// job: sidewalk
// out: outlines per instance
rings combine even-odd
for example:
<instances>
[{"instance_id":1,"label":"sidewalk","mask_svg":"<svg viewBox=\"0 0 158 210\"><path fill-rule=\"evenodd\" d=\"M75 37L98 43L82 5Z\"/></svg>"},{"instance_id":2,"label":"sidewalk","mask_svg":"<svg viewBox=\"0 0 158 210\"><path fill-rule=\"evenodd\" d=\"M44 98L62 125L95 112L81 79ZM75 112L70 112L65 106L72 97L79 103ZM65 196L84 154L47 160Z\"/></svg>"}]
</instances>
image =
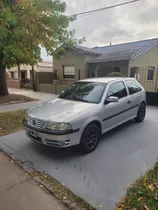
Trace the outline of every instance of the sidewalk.
<instances>
[{"instance_id":1,"label":"sidewalk","mask_svg":"<svg viewBox=\"0 0 158 210\"><path fill-rule=\"evenodd\" d=\"M25 173L17 164L12 161L10 161L8 157L2 152L0 152L0 210L54 210L68 210L67 208L56 199L47 191L43 189L34 182L36 181L33 180L27 175Z\"/></svg>"},{"instance_id":2,"label":"sidewalk","mask_svg":"<svg viewBox=\"0 0 158 210\"><path fill-rule=\"evenodd\" d=\"M58 97L58 95L54 94L45 93L39 92L35 92L32 90L18 89L8 88L9 93L22 95L37 99L45 101L53 99Z\"/></svg>"},{"instance_id":3,"label":"sidewalk","mask_svg":"<svg viewBox=\"0 0 158 210\"><path fill-rule=\"evenodd\" d=\"M35 102L31 102L16 104L8 105L0 106L0 113L9 112L16 111L20 110L29 109L36 106L41 103L43 102L40 101L33 101Z\"/></svg>"},{"instance_id":4,"label":"sidewalk","mask_svg":"<svg viewBox=\"0 0 158 210\"><path fill-rule=\"evenodd\" d=\"M35 92L31 90L17 89L8 88L9 93L22 95L37 99L41 100L40 101L36 101L23 103L17 104L8 105L0 106L0 113L15 111L25 109L29 109L35 106L37 106L37 105L46 101L54 99L58 97L58 95L52 94L43 93L39 92Z\"/></svg>"}]
</instances>

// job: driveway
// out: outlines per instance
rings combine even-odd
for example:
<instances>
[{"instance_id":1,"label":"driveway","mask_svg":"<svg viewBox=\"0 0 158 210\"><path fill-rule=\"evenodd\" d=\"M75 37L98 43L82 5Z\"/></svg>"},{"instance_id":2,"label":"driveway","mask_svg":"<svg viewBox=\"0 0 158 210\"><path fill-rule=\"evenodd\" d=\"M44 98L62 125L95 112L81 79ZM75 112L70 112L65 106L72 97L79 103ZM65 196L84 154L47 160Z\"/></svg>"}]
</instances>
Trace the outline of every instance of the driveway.
<instances>
[{"instance_id":1,"label":"driveway","mask_svg":"<svg viewBox=\"0 0 158 210\"><path fill-rule=\"evenodd\" d=\"M91 154L83 156L77 151L77 148L63 149L65 150L54 149L39 145L32 142L25 136L24 132L17 133L0 139L0 146L8 152L16 156L20 154L25 160L29 160L34 163L36 167L41 169L63 183L75 193L84 198L96 207L103 205L102 209L107 210L113 210L115 207L115 203L119 202L125 193L125 189L136 179L146 171L151 168L156 161L158 157L158 108L148 107L146 120L142 123L138 124L133 121L129 122L124 125L117 128L103 136L99 146L96 151Z\"/></svg>"}]
</instances>

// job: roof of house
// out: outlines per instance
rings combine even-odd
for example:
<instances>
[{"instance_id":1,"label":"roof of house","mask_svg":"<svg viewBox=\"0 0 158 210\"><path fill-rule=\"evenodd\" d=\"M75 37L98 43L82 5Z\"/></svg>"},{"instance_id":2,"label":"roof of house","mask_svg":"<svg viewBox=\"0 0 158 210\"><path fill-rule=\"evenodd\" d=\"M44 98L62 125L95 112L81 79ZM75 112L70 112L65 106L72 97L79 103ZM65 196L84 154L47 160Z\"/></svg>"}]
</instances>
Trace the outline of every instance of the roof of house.
<instances>
[{"instance_id":1,"label":"roof of house","mask_svg":"<svg viewBox=\"0 0 158 210\"><path fill-rule=\"evenodd\" d=\"M95 55L99 55L98 56L103 54L101 52L97 52L97 51L90 48L77 45L76 44L73 48L75 51L87 54Z\"/></svg>"},{"instance_id":2,"label":"roof of house","mask_svg":"<svg viewBox=\"0 0 158 210\"><path fill-rule=\"evenodd\" d=\"M101 53L94 59L87 62L89 63L104 62L122 60L127 60L135 58L153 47L158 44L158 38L154 38L156 39L152 39L146 40L133 42L121 44L107 46L99 47L91 48L93 49L77 46L77 48L86 52L91 52L95 54L96 53Z\"/></svg>"}]
</instances>

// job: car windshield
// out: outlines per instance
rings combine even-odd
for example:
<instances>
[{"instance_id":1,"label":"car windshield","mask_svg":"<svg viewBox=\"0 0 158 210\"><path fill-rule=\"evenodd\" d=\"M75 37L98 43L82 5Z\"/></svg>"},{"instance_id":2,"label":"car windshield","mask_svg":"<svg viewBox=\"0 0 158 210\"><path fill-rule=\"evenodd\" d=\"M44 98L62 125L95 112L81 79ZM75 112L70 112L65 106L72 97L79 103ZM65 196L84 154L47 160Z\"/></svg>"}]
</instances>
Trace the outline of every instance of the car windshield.
<instances>
[{"instance_id":1,"label":"car windshield","mask_svg":"<svg viewBox=\"0 0 158 210\"><path fill-rule=\"evenodd\" d=\"M106 84L105 83L87 82L77 82L75 83L63 93L59 96L59 98L69 100L79 101L89 103L96 103L96 104L100 103L101 100L105 89L106 88Z\"/></svg>"}]
</instances>

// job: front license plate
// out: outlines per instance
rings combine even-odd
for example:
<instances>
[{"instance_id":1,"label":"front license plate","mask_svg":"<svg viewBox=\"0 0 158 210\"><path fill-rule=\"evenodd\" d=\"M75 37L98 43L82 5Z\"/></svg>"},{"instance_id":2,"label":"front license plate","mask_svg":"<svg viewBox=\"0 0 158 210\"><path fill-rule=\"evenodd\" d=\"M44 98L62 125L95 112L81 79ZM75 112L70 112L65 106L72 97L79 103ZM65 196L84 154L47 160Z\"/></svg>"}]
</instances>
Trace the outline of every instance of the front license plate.
<instances>
[{"instance_id":1,"label":"front license plate","mask_svg":"<svg viewBox=\"0 0 158 210\"><path fill-rule=\"evenodd\" d=\"M36 138L38 137L37 134L37 132L33 130L29 129L28 131L29 135L30 135Z\"/></svg>"}]
</instances>

